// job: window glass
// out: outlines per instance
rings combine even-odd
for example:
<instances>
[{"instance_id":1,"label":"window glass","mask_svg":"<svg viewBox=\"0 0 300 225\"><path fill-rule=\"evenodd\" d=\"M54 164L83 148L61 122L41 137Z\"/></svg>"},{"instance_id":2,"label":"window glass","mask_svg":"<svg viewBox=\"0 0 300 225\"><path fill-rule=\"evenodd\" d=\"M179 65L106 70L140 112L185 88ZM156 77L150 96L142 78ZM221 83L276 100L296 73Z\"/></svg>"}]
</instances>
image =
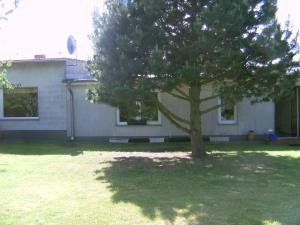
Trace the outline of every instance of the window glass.
<instances>
[{"instance_id":1,"label":"window glass","mask_svg":"<svg viewBox=\"0 0 300 225\"><path fill-rule=\"evenodd\" d=\"M38 89L36 88L15 88L11 90L8 90L5 89L3 94L4 108L4 117L38 117Z\"/></svg>"},{"instance_id":2,"label":"window glass","mask_svg":"<svg viewBox=\"0 0 300 225\"><path fill-rule=\"evenodd\" d=\"M235 122L236 118L235 111L235 105L229 102L226 102L224 98L221 98L220 101L221 105L222 105L220 109L219 116L219 121L222 122Z\"/></svg>"},{"instance_id":3,"label":"window glass","mask_svg":"<svg viewBox=\"0 0 300 225\"><path fill-rule=\"evenodd\" d=\"M131 107L125 106L120 106L119 109L119 120L121 123L125 123L128 125L145 125L151 122L158 122L159 118L158 117L158 110L156 106L155 105L142 103L138 100L135 105L136 106Z\"/></svg>"}]
</instances>

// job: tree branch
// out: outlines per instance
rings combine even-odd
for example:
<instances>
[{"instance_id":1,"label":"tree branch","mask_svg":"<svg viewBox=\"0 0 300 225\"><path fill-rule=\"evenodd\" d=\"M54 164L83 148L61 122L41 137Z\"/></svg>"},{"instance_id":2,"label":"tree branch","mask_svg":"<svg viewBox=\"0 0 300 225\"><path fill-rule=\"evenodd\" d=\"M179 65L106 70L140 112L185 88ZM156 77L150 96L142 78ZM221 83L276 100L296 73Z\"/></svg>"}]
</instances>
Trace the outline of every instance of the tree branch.
<instances>
[{"instance_id":1,"label":"tree branch","mask_svg":"<svg viewBox=\"0 0 300 225\"><path fill-rule=\"evenodd\" d=\"M167 93L175 97L186 101L190 101L190 99L186 97L180 95L170 92Z\"/></svg>"},{"instance_id":2,"label":"tree branch","mask_svg":"<svg viewBox=\"0 0 300 225\"><path fill-rule=\"evenodd\" d=\"M188 99L190 98L186 93L179 88L175 87L174 89L183 96Z\"/></svg>"},{"instance_id":3,"label":"tree branch","mask_svg":"<svg viewBox=\"0 0 300 225\"><path fill-rule=\"evenodd\" d=\"M168 119L178 128L190 134L191 132L191 130L190 129L185 127L178 122L179 121L184 123L189 124L189 121L186 120L172 113L161 103L157 100L157 105L159 109L166 117Z\"/></svg>"},{"instance_id":4,"label":"tree branch","mask_svg":"<svg viewBox=\"0 0 300 225\"><path fill-rule=\"evenodd\" d=\"M173 124L178 128L184 131L189 134L191 133L191 130L185 127L180 124L175 120L167 114L162 110L160 110L168 120L170 120L172 124Z\"/></svg>"},{"instance_id":5,"label":"tree branch","mask_svg":"<svg viewBox=\"0 0 300 225\"><path fill-rule=\"evenodd\" d=\"M214 96L210 96L205 98L200 99L200 103L210 100L217 98L219 95L212 95Z\"/></svg>"},{"instance_id":6,"label":"tree branch","mask_svg":"<svg viewBox=\"0 0 300 225\"><path fill-rule=\"evenodd\" d=\"M164 106L161 102L157 101L158 104L161 109L162 107L162 111L163 110L176 120L178 120L178 121L189 125L190 123L191 122L173 113Z\"/></svg>"},{"instance_id":7,"label":"tree branch","mask_svg":"<svg viewBox=\"0 0 300 225\"><path fill-rule=\"evenodd\" d=\"M222 106L223 106L223 104L220 104L216 105L205 110L201 111L200 110L200 114L202 114L202 115L207 113L213 110L217 109Z\"/></svg>"},{"instance_id":8,"label":"tree branch","mask_svg":"<svg viewBox=\"0 0 300 225\"><path fill-rule=\"evenodd\" d=\"M202 82L201 81L201 86L203 86L212 82L216 79L214 76L213 78L209 78L206 80Z\"/></svg>"}]
</instances>

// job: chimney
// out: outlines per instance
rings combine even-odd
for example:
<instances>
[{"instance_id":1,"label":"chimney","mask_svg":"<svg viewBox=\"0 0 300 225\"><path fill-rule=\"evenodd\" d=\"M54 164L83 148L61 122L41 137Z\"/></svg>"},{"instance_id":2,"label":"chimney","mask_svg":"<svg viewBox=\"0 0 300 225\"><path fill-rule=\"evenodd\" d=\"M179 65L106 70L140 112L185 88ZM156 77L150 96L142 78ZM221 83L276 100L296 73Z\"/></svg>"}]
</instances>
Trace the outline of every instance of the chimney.
<instances>
[{"instance_id":1,"label":"chimney","mask_svg":"<svg viewBox=\"0 0 300 225\"><path fill-rule=\"evenodd\" d=\"M45 60L46 59L46 55L44 54L37 54L39 55L34 55L34 59L37 60Z\"/></svg>"}]
</instances>

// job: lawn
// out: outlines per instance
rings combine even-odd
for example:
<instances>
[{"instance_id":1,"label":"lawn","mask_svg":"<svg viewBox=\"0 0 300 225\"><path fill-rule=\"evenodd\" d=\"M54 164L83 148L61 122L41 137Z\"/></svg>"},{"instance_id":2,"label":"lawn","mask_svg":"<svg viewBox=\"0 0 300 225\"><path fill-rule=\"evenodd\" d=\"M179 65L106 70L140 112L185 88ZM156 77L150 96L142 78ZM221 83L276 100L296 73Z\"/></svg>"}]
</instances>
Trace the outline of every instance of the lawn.
<instances>
[{"instance_id":1,"label":"lawn","mask_svg":"<svg viewBox=\"0 0 300 225\"><path fill-rule=\"evenodd\" d=\"M272 145L237 145L233 144L217 145L207 145L207 149L211 151L210 156L205 159L191 159L186 151L190 147L186 144L139 144L117 145L104 144L94 145L69 145L61 143L0 143L0 225L98 225L115 224L126 225L140 224L241 225L300 225L300 147Z\"/></svg>"}]
</instances>

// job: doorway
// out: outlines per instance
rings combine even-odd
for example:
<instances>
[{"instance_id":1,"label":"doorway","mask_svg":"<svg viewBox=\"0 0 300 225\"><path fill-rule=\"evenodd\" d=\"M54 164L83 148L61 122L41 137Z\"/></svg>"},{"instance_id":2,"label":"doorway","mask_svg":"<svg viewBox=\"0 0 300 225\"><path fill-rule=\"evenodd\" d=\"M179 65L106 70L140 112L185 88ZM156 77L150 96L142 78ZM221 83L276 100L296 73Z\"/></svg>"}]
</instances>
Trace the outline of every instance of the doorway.
<instances>
[{"instance_id":1,"label":"doorway","mask_svg":"<svg viewBox=\"0 0 300 225\"><path fill-rule=\"evenodd\" d=\"M296 137L299 135L298 132L298 88L299 87L295 88L293 96L288 99L282 100L276 103L275 104L275 130L278 136L281 137Z\"/></svg>"}]
</instances>

